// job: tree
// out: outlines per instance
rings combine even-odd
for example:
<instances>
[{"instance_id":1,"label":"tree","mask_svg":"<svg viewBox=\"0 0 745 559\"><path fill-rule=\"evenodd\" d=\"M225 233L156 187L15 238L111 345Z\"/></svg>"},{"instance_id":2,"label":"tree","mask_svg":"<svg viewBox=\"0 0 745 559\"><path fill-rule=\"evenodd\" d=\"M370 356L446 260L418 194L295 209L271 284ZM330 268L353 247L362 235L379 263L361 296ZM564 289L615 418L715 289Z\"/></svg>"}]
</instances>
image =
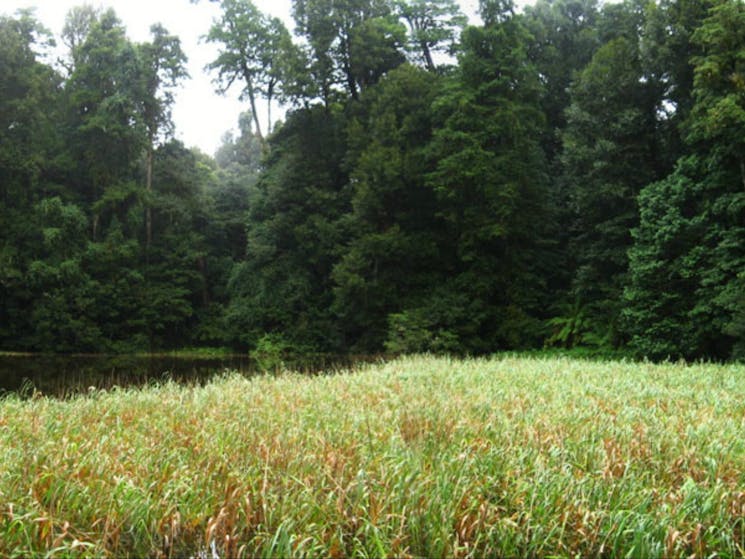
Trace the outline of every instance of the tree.
<instances>
[{"instance_id":1,"label":"tree","mask_svg":"<svg viewBox=\"0 0 745 559\"><path fill-rule=\"evenodd\" d=\"M291 56L292 43L289 34L280 19L268 17L258 10L251 0L222 0L221 5L223 11L221 19L213 24L207 36L207 41L220 43L222 47L220 54L207 68L218 72L217 84L219 93L225 93L237 79L244 83L240 99L248 98L256 132L263 143L263 136L257 109L257 99L261 94L266 98L269 110L267 128L271 133L271 106L285 69L283 62L285 55Z\"/></svg>"},{"instance_id":2,"label":"tree","mask_svg":"<svg viewBox=\"0 0 745 559\"><path fill-rule=\"evenodd\" d=\"M441 52L453 55L460 30L465 26L467 19L461 12L455 0L397 0L395 4L397 14L405 21L409 30L409 47L412 52L418 52L428 70L434 72L437 68L434 58L434 53Z\"/></svg>"},{"instance_id":3,"label":"tree","mask_svg":"<svg viewBox=\"0 0 745 559\"><path fill-rule=\"evenodd\" d=\"M65 204L58 196L41 200L35 207L35 221L41 225L39 232L41 237L24 278L35 295L31 306L28 310L32 330L26 342L31 349L60 352L93 351L100 349L102 342L101 332L94 318L96 305L95 295L96 283L84 269L81 256L87 242L84 233L87 223L86 215L75 204Z\"/></svg>"},{"instance_id":4,"label":"tree","mask_svg":"<svg viewBox=\"0 0 745 559\"><path fill-rule=\"evenodd\" d=\"M632 346L640 355L725 358L741 355L743 344L743 290L742 271L745 267L745 166L742 153L745 130L745 72L740 55L745 49L745 7L738 1L726 0L711 9L709 15L691 38L702 51L691 59L694 66L693 105L685 125L688 146L694 155L681 158L675 172L662 181L648 186L640 199L642 218L631 254L631 281L626 291L627 315L633 334ZM660 285L659 277L676 279L667 285Z\"/></svg>"},{"instance_id":5,"label":"tree","mask_svg":"<svg viewBox=\"0 0 745 559\"><path fill-rule=\"evenodd\" d=\"M153 194L154 234L150 260L142 268L145 281L140 292L141 315L151 348L181 344L190 339L197 327L196 318L198 310L210 305L210 287L207 283L208 274L207 263L210 249L205 241L212 208L204 184L208 178L202 173L199 154L185 148L181 142L172 140L156 149L154 163L154 177L159 187Z\"/></svg>"},{"instance_id":6,"label":"tree","mask_svg":"<svg viewBox=\"0 0 745 559\"><path fill-rule=\"evenodd\" d=\"M138 46L142 68L142 97L141 106L142 118L147 131L146 160L146 190L149 196L152 192L153 158L156 143L161 137L166 138L172 133L171 108L174 102L173 91L179 81L188 76L185 67L187 59L180 47L180 39L170 34L161 24L151 26L152 41ZM152 210L148 203L146 210L146 249L149 249L152 239Z\"/></svg>"},{"instance_id":7,"label":"tree","mask_svg":"<svg viewBox=\"0 0 745 559\"><path fill-rule=\"evenodd\" d=\"M403 46L405 31L392 13L390 4L385 0L296 0L293 4L293 14L299 34L307 39L310 49L310 72L317 87L317 93L327 107L331 103L336 85L343 84L347 93L355 100L359 98L360 90L373 84L389 70L401 64L405 60L399 49Z\"/></svg>"},{"instance_id":8,"label":"tree","mask_svg":"<svg viewBox=\"0 0 745 559\"><path fill-rule=\"evenodd\" d=\"M706 17L712 0L665 0L658 3L651 3L646 7L645 20L640 43L640 54L646 79L658 89L658 105L656 109L660 147L660 156L669 172L673 171L679 158L689 154L690 150L685 141L685 125L693 106L694 67L690 59L702 55L701 46L693 41L693 34Z\"/></svg>"},{"instance_id":9,"label":"tree","mask_svg":"<svg viewBox=\"0 0 745 559\"><path fill-rule=\"evenodd\" d=\"M451 291L465 293L472 303L469 321L460 324L471 351L488 351L498 347L514 347L534 343L541 334L539 320L542 304L539 293L545 277L542 270L545 230L551 219L548 209L546 162L540 144L544 121L539 105L541 89L538 73L527 57L531 38L520 16L512 15L511 6L485 2L481 11L488 14L484 28L469 27L463 32L463 47L457 79L434 105L435 126L430 155L437 165L426 177L439 198L440 213L453 240L454 267ZM475 332L471 320L478 324Z\"/></svg>"},{"instance_id":10,"label":"tree","mask_svg":"<svg viewBox=\"0 0 745 559\"><path fill-rule=\"evenodd\" d=\"M699 243L706 227L698 213L687 209L700 193L700 184L686 175L696 174L698 161L694 158L682 161L677 171L662 181L646 186L639 195L640 224L633 232L634 243L629 252L629 278L624 295L626 305L623 314L630 347L640 355L655 359L697 355L701 349L688 325L690 313L697 288L696 269L701 263L701 250L694 255L688 254L692 246Z\"/></svg>"},{"instance_id":11,"label":"tree","mask_svg":"<svg viewBox=\"0 0 745 559\"><path fill-rule=\"evenodd\" d=\"M567 126L563 136L563 162L568 197L572 213L570 249L575 265L571 300L578 300L585 309L597 343L617 346L622 343L620 326L621 298L628 268L627 252L632 242L630 230L638 224L637 197L643 186L663 176L659 161L656 126L657 91L643 77L637 45L622 36L602 46L576 80L571 89L572 104L567 110Z\"/></svg>"},{"instance_id":12,"label":"tree","mask_svg":"<svg viewBox=\"0 0 745 559\"><path fill-rule=\"evenodd\" d=\"M39 61L40 56L50 44L50 35L34 18L30 11L21 11L14 17L0 16L0 103L0 232L0 345L17 344L25 338L31 328L28 310L34 297L25 275L32 252L39 246L38 223L33 218L35 205L44 197L57 193L62 187L54 180L59 171L58 155L61 145L58 102L60 78L53 70Z\"/></svg>"},{"instance_id":13,"label":"tree","mask_svg":"<svg viewBox=\"0 0 745 559\"><path fill-rule=\"evenodd\" d=\"M67 61L62 62L69 76L73 73L75 69L81 61L82 52L81 49L93 27L99 19L101 15L101 9L87 4L71 8L66 15L64 25L62 31L62 42L67 48Z\"/></svg>"},{"instance_id":14,"label":"tree","mask_svg":"<svg viewBox=\"0 0 745 559\"><path fill-rule=\"evenodd\" d=\"M694 58L694 94L695 103L691 116L689 141L696 143L704 143L717 146L717 154L727 163L739 168L743 189L745 189L745 138L742 133L745 128L745 63L742 58L745 47L745 5L735 0L726 0L711 9L709 16L693 36L693 41L702 47L704 54Z\"/></svg>"},{"instance_id":15,"label":"tree","mask_svg":"<svg viewBox=\"0 0 745 559\"><path fill-rule=\"evenodd\" d=\"M431 294L432 287L442 282L445 276L441 267L444 260L439 248L446 245L439 236L436 197L423 179L433 166L426 156L426 148L432 136L431 105L439 90L440 83L424 70L405 64L390 73L361 97L361 107L349 126L349 149L352 213L344 219L349 235L339 261L334 268L334 308L347 342L359 351L380 351L387 336L389 315L423 304Z\"/></svg>"},{"instance_id":16,"label":"tree","mask_svg":"<svg viewBox=\"0 0 745 559\"><path fill-rule=\"evenodd\" d=\"M535 4L525 7L526 23L534 38L528 54L536 66L543 86L541 103L547 122L547 133L542 137L545 152L550 161L555 162L561 151L561 132L566 128L566 110L570 103L570 86L577 75L585 68L600 45L597 30L599 12L596 0L539 0Z\"/></svg>"},{"instance_id":17,"label":"tree","mask_svg":"<svg viewBox=\"0 0 745 559\"><path fill-rule=\"evenodd\" d=\"M255 187L262 170L262 144L251 127L252 119L249 112L240 114L239 125L240 135L234 139L230 133L223 136L223 142L216 152L215 158L218 168L217 181L211 193L215 206L214 236L219 236L221 240L215 239L216 248L225 249L224 253L231 263L241 261L245 255L246 245L246 228L245 219L249 209L248 204L250 193Z\"/></svg>"},{"instance_id":18,"label":"tree","mask_svg":"<svg viewBox=\"0 0 745 559\"><path fill-rule=\"evenodd\" d=\"M231 300L225 317L233 343L240 347L253 346L265 334L281 334L295 347L317 350L328 350L341 348L339 336L330 310L332 291L331 273L342 237L339 220L349 210L348 177L342 166L345 154L345 119L339 112L316 106L291 112L284 125L273 135L263 174L251 192L246 223L247 240L245 261L237 264L232 272L229 285Z\"/></svg>"},{"instance_id":19,"label":"tree","mask_svg":"<svg viewBox=\"0 0 745 559\"><path fill-rule=\"evenodd\" d=\"M91 25L89 33L76 52L77 63L65 86L64 91L68 114L67 124L69 131L67 146L72 167L69 181L75 184L81 201L92 206L108 188L136 179L136 165L147 144L147 130L144 124L140 107L142 99L141 68L135 47L126 37L125 30L112 10L107 10ZM101 228L100 217L93 213L92 234L94 240Z\"/></svg>"}]
</instances>

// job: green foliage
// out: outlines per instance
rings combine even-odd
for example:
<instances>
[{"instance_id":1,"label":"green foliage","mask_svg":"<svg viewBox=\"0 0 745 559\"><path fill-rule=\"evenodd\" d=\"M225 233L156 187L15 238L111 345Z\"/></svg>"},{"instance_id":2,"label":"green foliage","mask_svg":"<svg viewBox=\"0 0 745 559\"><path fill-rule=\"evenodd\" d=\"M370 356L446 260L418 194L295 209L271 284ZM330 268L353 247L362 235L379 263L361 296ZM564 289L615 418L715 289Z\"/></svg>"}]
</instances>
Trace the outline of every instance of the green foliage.
<instances>
[{"instance_id":1,"label":"green foliage","mask_svg":"<svg viewBox=\"0 0 745 559\"><path fill-rule=\"evenodd\" d=\"M288 357L288 352L291 346L281 334L266 334L257 340L254 348L250 353L251 358L255 361L260 371L267 372L278 372L285 367L284 360Z\"/></svg>"},{"instance_id":2,"label":"green foliage","mask_svg":"<svg viewBox=\"0 0 745 559\"><path fill-rule=\"evenodd\" d=\"M739 24L745 16L741 2L724 2L713 8L691 39L702 49L700 55L692 58L694 69L693 105L686 123L688 143L696 155L681 159L675 172L663 181L647 187L640 198L641 221L631 253L632 279L627 289L629 329L633 334L633 347L638 353L652 357L681 356L688 358L725 358L741 355L742 341L741 319L743 286L740 275L745 266L745 193L745 172L741 147L745 119L740 118L745 102L741 64L736 53L745 48L745 37Z\"/></svg>"},{"instance_id":3,"label":"green foliage","mask_svg":"<svg viewBox=\"0 0 745 559\"><path fill-rule=\"evenodd\" d=\"M409 41L408 50L422 60L428 71L436 71L438 66L434 59L435 53L443 53L454 54L461 29L467 24L467 18L461 12L457 3L453 0L395 0L394 5L396 11L406 24L409 29Z\"/></svg>"},{"instance_id":4,"label":"green foliage","mask_svg":"<svg viewBox=\"0 0 745 559\"><path fill-rule=\"evenodd\" d=\"M258 10L251 0L221 0L222 15L220 21L215 21L206 37L207 41L220 43L222 47L219 56L206 67L219 73L216 81L219 93L225 93L237 79L243 83L240 98L249 100L257 136L263 141L262 128L260 124L256 102L260 95L266 99L270 112L273 99L285 81L291 81L286 74L289 70L287 62L291 61L295 55L289 34L282 21L275 17L270 17ZM271 112L268 113L268 131L271 131Z\"/></svg>"},{"instance_id":5,"label":"green foliage","mask_svg":"<svg viewBox=\"0 0 745 559\"><path fill-rule=\"evenodd\" d=\"M530 331L542 312L541 289L545 265L551 260L546 257L545 244L552 217L548 206L547 169L539 138L545 122L538 106L541 88L538 72L528 59L527 46L531 38L521 17L506 12L485 28L470 27L464 32L459 74L432 106L437 125L427 153L436 166L426 177L438 200L438 216L445 224L448 239L449 273L456 278L449 285L465 292L478 310L471 316L481 321L475 336L466 341L468 350L483 351L492 348L518 347L535 343L541 335L539 330Z\"/></svg>"},{"instance_id":6,"label":"green foliage","mask_svg":"<svg viewBox=\"0 0 745 559\"><path fill-rule=\"evenodd\" d=\"M367 351L379 349L386 335L388 315L401 310L442 278L441 265L443 239L438 228L435 197L424 181L424 175L430 167L425 151L432 132L430 106L436 94L438 82L424 70L405 65L389 73L380 83L366 91L348 130L349 158L351 162L352 211L343 224L351 234L333 271L334 289L334 309L347 336L347 343Z\"/></svg>"},{"instance_id":7,"label":"green foliage","mask_svg":"<svg viewBox=\"0 0 745 559\"><path fill-rule=\"evenodd\" d=\"M604 345L598 342L598 336L591 331L593 325L588 316L586 309L578 299L574 304L565 308L563 315L552 318L547 322L552 332L546 341L546 347L557 346L567 349L571 349L578 346L599 345Z\"/></svg>"},{"instance_id":8,"label":"green foliage","mask_svg":"<svg viewBox=\"0 0 745 559\"><path fill-rule=\"evenodd\" d=\"M647 186L640 197L641 224L634 232L635 243L629 254L631 275L625 295L627 307L624 313L628 331L632 333L630 345L638 354L658 358L701 355L690 327L690 316L697 284L698 268L701 264L701 250L689 251L701 241L705 227L701 215L687 210L701 187L688 177L686 171L695 169L696 161L683 161L677 172L663 181Z\"/></svg>"},{"instance_id":9,"label":"green foliage","mask_svg":"<svg viewBox=\"0 0 745 559\"><path fill-rule=\"evenodd\" d=\"M138 46L141 64L142 110L142 117L148 130L148 134L151 143L161 136L166 137L172 132L171 109L174 101L173 90L181 80L188 77L188 73L185 68L187 60L186 56L181 49L179 38L171 34L160 24L151 25L152 41Z\"/></svg>"},{"instance_id":10,"label":"green foliage","mask_svg":"<svg viewBox=\"0 0 745 559\"><path fill-rule=\"evenodd\" d=\"M65 86L68 124L72 129L69 145L72 159L75 163L75 175L80 181L85 201L93 204L106 188L124 179L133 177L134 164L146 145L146 129L140 110L141 96L140 64L135 46L126 37L124 28L113 10L108 10L92 21L85 39L75 49L76 64Z\"/></svg>"},{"instance_id":11,"label":"green foliage","mask_svg":"<svg viewBox=\"0 0 745 559\"><path fill-rule=\"evenodd\" d=\"M734 342L732 352L732 357L741 361L745 361L745 272L741 272L736 279L729 283L724 289L720 297L720 301L729 312L731 318L723 330L725 334L734 338Z\"/></svg>"},{"instance_id":12,"label":"green foliage","mask_svg":"<svg viewBox=\"0 0 745 559\"><path fill-rule=\"evenodd\" d=\"M637 43L621 36L603 45L575 81L571 89L572 103L567 110L567 126L563 135L563 163L569 204L573 211L569 249L576 263L571 298L584 300L592 330L597 330L615 346L623 342L620 330L621 297L628 267L627 252L632 243L630 230L638 224L637 196L643 186L658 177L659 169L655 116L657 99L652 84L643 80Z\"/></svg>"},{"instance_id":13,"label":"green foliage","mask_svg":"<svg viewBox=\"0 0 745 559\"><path fill-rule=\"evenodd\" d=\"M339 92L335 86L342 83L347 94L358 100L361 90L377 82L385 73L401 64L405 60L401 51L404 41L405 30L392 13L390 4L385 0L297 0L293 2L293 14L297 27L297 32L306 39L310 48L308 70L314 87L309 94L311 98L321 98L327 107Z\"/></svg>"},{"instance_id":14,"label":"green foliage","mask_svg":"<svg viewBox=\"0 0 745 559\"><path fill-rule=\"evenodd\" d=\"M599 46L598 29L599 8L596 0L540 0L525 7L525 23L534 38L528 46L531 58L534 62L544 84L540 102L546 118L546 133L540 136L547 156L551 162L561 154L561 133L566 126L566 110L570 103L570 87L576 75L584 69Z\"/></svg>"},{"instance_id":15,"label":"green foliage","mask_svg":"<svg viewBox=\"0 0 745 559\"><path fill-rule=\"evenodd\" d=\"M395 353L422 353L426 352L437 353L457 352L461 350L461 344L456 333L438 326L435 320L427 314L427 309L415 309L389 315L389 324L388 337L384 345L387 352Z\"/></svg>"},{"instance_id":16,"label":"green foliage","mask_svg":"<svg viewBox=\"0 0 745 559\"><path fill-rule=\"evenodd\" d=\"M593 0L541 0L518 15L511 0L483 0L479 4L483 24L468 27L453 0L297 0L292 4L299 40L248 0L224 0L206 38L222 47L210 67L223 94L237 81L252 107L239 118L239 134L226 135L215 159L172 141L171 109L176 89L186 75L179 39L155 24L149 42L133 44L113 10L80 7L69 12L61 35L68 52L55 68L42 61L53 41L27 10L0 22L0 349L54 351L137 351L199 345L255 348L270 360L285 352L407 352L486 353L502 349L555 347L596 353L631 350L640 358L742 358L745 351L745 83L742 54L745 44L745 9L741 0L635 0L599 5ZM271 108L278 103L293 103L285 123L272 130ZM263 136L256 101L267 100L267 125Z\"/></svg>"},{"instance_id":17,"label":"green foliage","mask_svg":"<svg viewBox=\"0 0 745 559\"><path fill-rule=\"evenodd\" d=\"M709 16L693 35L692 41L703 49L702 54L691 59L694 65L694 97L696 101L689 124L691 141L705 141L717 143L719 153L737 158L740 163L745 159L743 155L745 144L742 133L745 128L745 69L742 58L742 51L745 46L745 6L737 0L726 0L711 9ZM745 189L745 171L743 171L743 186Z\"/></svg>"},{"instance_id":18,"label":"green foliage","mask_svg":"<svg viewBox=\"0 0 745 559\"><path fill-rule=\"evenodd\" d=\"M339 348L338 334L330 313L331 281L330 277L338 246L341 241L339 220L349 207L348 194L344 189L348 179L341 167L344 151L344 116L317 106L310 109L299 110L289 115L285 124L270 140L271 152L265 163L266 171L251 193L247 223L246 260L237 264L232 271L228 285L230 301L226 314L230 337L236 345L253 345L265 332L282 332L293 344L320 349Z\"/></svg>"}]
</instances>

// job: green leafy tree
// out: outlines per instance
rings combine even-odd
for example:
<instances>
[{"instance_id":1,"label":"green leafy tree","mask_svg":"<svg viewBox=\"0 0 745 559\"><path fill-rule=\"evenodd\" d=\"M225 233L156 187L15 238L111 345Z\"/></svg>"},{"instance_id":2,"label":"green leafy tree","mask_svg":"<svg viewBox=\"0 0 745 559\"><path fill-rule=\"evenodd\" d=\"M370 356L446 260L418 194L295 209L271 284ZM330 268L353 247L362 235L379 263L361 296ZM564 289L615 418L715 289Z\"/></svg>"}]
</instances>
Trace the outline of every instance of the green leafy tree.
<instances>
[{"instance_id":1,"label":"green leafy tree","mask_svg":"<svg viewBox=\"0 0 745 559\"><path fill-rule=\"evenodd\" d=\"M253 346L265 334L279 334L294 347L327 350L341 346L331 312L331 273L341 239L340 217L349 211L348 177L343 168L345 152L345 120L342 114L316 106L290 113L284 125L273 134L264 172L249 198L249 212L246 220L247 232L246 260L236 265L229 282L230 302L226 315L230 338L240 347Z\"/></svg>"},{"instance_id":2,"label":"green leafy tree","mask_svg":"<svg viewBox=\"0 0 745 559\"><path fill-rule=\"evenodd\" d=\"M640 354L657 360L669 357L692 356L700 352L689 325L689 316L697 287L697 267L701 264L702 250L689 253L693 245L699 243L705 229L701 215L692 210L691 203L700 195L701 185L686 175L695 175L698 161L694 158L682 161L677 171L662 181L646 186L639 196L640 226L633 231L634 245L629 251L630 265L629 281L625 291L626 306L624 313L626 328L630 335L630 347Z\"/></svg>"},{"instance_id":3,"label":"green leafy tree","mask_svg":"<svg viewBox=\"0 0 745 559\"><path fill-rule=\"evenodd\" d=\"M33 300L33 291L27 282L26 271L33 251L39 249L38 222L31 217L35 214L34 208L43 197L53 195L63 189L56 179L59 169L58 155L62 140L57 122L59 118L59 94L60 76L40 61L40 57L50 45L50 36L28 11L20 11L14 17L0 16L0 148L0 259L0 345L15 350L31 329L28 310Z\"/></svg>"},{"instance_id":4,"label":"green leafy tree","mask_svg":"<svg viewBox=\"0 0 745 559\"><path fill-rule=\"evenodd\" d=\"M316 86L314 96L320 97L327 106L339 96L337 86L342 85L345 93L355 99L359 98L360 89L373 84L389 70L405 61L401 51L405 38L405 30L392 12L391 5L385 0L294 0L293 5L293 14L299 34L306 39L310 47L309 60L309 71Z\"/></svg>"},{"instance_id":5,"label":"green leafy tree","mask_svg":"<svg viewBox=\"0 0 745 559\"><path fill-rule=\"evenodd\" d=\"M691 58L702 54L701 46L693 41L693 34L706 17L712 4L711 0L666 0L658 3L651 3L646 7L644 28L641 35L640 53L646 79L655 84L659 91L657 108L658 132L660 147L660 157L672 173L676 161L689 151L684 140L685 134L685 125L694 103L693 92L694 68Z\"/></svg>"},{"instance_id":6,"label":"green leafy tree","mask_svg":"<svg viewBox=\"0 0 745 559\"><path fill-rule=\"evenodd\" d=\"M185 65L187 58L181 49L178 37L172 35L160 24L151 26L152 41L139 46L142 85L141 116L147 131L146 160L146 191L150 197L152 193L153 159L156 142L172 134L173 128L171 117L171 108L174 102L173 90L182 79L188 77ZM152 243L152 212L149 203L146 209L146 249Z\"/></svg>"},{"instance_id":7,"label":"green leafy tree","mask_svg":"<svg viewBox=\"0 0 745 559\"><path fill-rule=\"evenodd\" d=\"M103 342L100 329L95 320L96 298L96 282L84 269L82 258L86 243L87 217L75 204L65 204L58 196L41 200L35 207L35 221L40 224L41 241L31 259L24 277L35 296L29 312L32 330L25 344L28 348L40 351L70 352L77 351L94 351L101 348Z\"/></svg>"},{"instance_id":8,"label":"green leafy tree","mask_svg":"<svg viewBox=\"0 0 745 559\"><path fill-rule=\"evenodd\" d=\"M643 186L661 177L662 171L658 158L656 111L657 95L654 87L643 79L637 44L622 37L611 40L597 51L589 65L581 72L571 89L572 103L567 112L568 123L564 133L562 161L565 171L566 188L572 214L570 249L575 265L571 299L580 301L586 312L596 338L615 346L622 343L619 320L622 294L628 268L627 252L632 242L631 231L638 223L637 197Z\"/></svg>"},{"instance_id":9,"label":"green leafy tree","mask_svg":"<svg viewBox=\"0 0 745 559\"><path fill-rule=\"evenodd\" d=\"M141 295L141 306L150 347L169 347L190 339L192 331L196 328L197 310L209 305L210 295L207 283L206 264L209 252L206 236L210 214L210 204L205 192L197 154L187 149L178 141L172 141L160 147L155 153L154 176L159 187L153 194L154 235L150 258L143 270L145 281Z\"/></svg>"},{"instance_id":10,"label":"green leafy tree","mask_svg":"<svg viewBox=\"0 0 745 559\"><path fill-rule=\"evenodd\" d=\"M224 255L231 263L242 260L245 256L246 244L246 232L245 219L249 208L248 204L250 193L255 186L262 170L262 148L261 141L252 129L250 113L243 113L239 119L239 136L235 138L229 133L223 137L223 142L216 152L215 159L217 166L217 179L211 192L215 207L215 216L212 222L213 245L221 248Z\"/></svg>"},{"instance_id":11,"label":"green leafy tree","mask_svg":"<svg viewBox=\"0 0 745 559\"><path fill-rule=\"evenodd\" d=\"M600 45L597 28L599 16L597 0L540 0L525 8L526 18L525 22L534 38L530 47L529 55L536 67L543 85L541 105L546 118L547 131L541 138L549 161L555 161L561 153L561 133L566 127L566 110L570 103L570 86L577 75L585 68Z\"/></svg>"},{"instance_id":12,"label":"green leafy tree","mask_svg":"<svg viewBox=\"0 0 745 559\"><path fill-rule=\"evenodd\" d=\"M360 113L349 123L349 158L352 162L351 179L353 212L344 220L351 237L345 247L340 262L334 267L334 307L347 338L346 342L361 350L372 351L381 349L388 331L388 315L422 303L430 295L430 288L445 279L439 264L442 228L438 229L436 197L423 178L433 169L425 151L432 135L431 106L439 89L439 83L426 71L404 64L362 95Z\"/></svg>"},{"instance_id":13,"label":"green leafy tree","mask_svg":"<svg viewBox=\"0 0 745 559\"><path fill-rule=\"evenodd\" d=\"M418 53L428 71L434 72L438 69L434 57L438 53L454 54L461 29L466 25L467 19L461 12L457 3L453 0L397 0L395 4L396 13L405 21L409 31L409 51Z\"/></svg>"},{"instance_id":14,"label":"green leafy tree","mask_svg":"<svg viewBox=\"0 0 745 559\"><path fill-rule=\"evenodd\" d=\"M723 163L735 166L739 171L743 189L745 189L745 138L742 133L745 128L745 64L742 53L745 47L745 7L740 1L728 0L711 9L709 16L693 36L693 41L702 47L703 54L694 58L694 104L690 122L690 142L716 146L716 155L723 158Z\"/></svg>"},{"instance_id":15,"label":"green leafy tree","mask_svg":"<svg viewBox=\"0 0 745 559\"><path fill-rule=\"evenodd\" d=\"M62 42L67 48L67 55L66 59L62 59L62 64L67 71L68 76L72 74L77 66L82 62L83 52L82 48L92 28L98 21L102 12L102 8L95 8L91 5L85 4L71 8L67 13L61 35Z\"/></svg>"},{"instance_id":16,"label":"green leafy tree","mask_svg":"<svg viewBox=\"0 0 745 559\"><path fill-rule=\"evenodd\" d=\"M217 83L221 93L225 93L237 80L242 81L241 99L248 99L257 136L264 141L256 102L261 95L266 99L269 112L278 89L284 78L286 66L283 62L286 56L293 57L291 37L280 19L266 16L249 0L222 0L222 18L213 24L206 38L221 45L221 50L217 58L208 65L208 69L218 71ZM267 129L271 131L271 111L268 115Z\"/></svg>"},{"instance_id":17,"label":"green leafy tree","mask_svg":"<svg viewBox=\"0 0 745 559\"><path fill-rule=\"evenodd\" d=\"M627 315L633 334L632 344L637 353L657 358L668 356L725 358L742 354L742 271L745 267L745 178L742 151L745 126L745 73L740 54L745 48L745 8L740 2L725 1L712 8L709 15L693 35L692 40L701 50L701 55L693 57L694 70L693 105L686 123L687 141L694 154L680 160L675 172L663 181L651 185L645 189L640 200L642 217L631 253L631 281L626 291ZM660 278L672 278L668 285L662 285Z\"/></svg>"},{"instance_id":18,"label":"green leafy tree","mask_svg":"<svg viewBox=\"0 0 745 559\"><path fill-rule=\"evenodd\" d=\"M528 57L528 47L532 38L521 17L513 15L511 6L484 1L481 11L486 23L483 28L469 27L464 32L458 79L435 104L434 112L437 124L431 147L431 157L437 162L435 170L427 175L429 183L438 195L441 217L446 221L453 244L454 265L451 289L468 294L475 306L470 314L479 325L477 333L469 335L469 350L488 351L498 347L513 347L533 343L541 335L538 321L541 286L544 280L542 266L546 226L551 220L548 208L546 164L539 137L544 127L544 118L539 105L541 90L538 72ZM463 328L472 331L473 326L464 324Z\"/></svg>"},{"instance_id":19,"label":"green leafy tree","mask_svg":"<svg viewBox=\"0 0 745 559\"><path fill-rule=\"evenodd\" d=\"M91 23L88 35L75 51L77 63L65 86L69 133L67 147L72 169L68 181L75 183L79 199L87 205L93 205L107 189L136 178L136 165L147 144L147 132L140 109L141 93L140 83L141 70L135 46L126 38L125 29L112 10L107 10ZM99 215L94 214L92 220L92 235L94 240L102 226Z\"/></svg>"}]
</instances>

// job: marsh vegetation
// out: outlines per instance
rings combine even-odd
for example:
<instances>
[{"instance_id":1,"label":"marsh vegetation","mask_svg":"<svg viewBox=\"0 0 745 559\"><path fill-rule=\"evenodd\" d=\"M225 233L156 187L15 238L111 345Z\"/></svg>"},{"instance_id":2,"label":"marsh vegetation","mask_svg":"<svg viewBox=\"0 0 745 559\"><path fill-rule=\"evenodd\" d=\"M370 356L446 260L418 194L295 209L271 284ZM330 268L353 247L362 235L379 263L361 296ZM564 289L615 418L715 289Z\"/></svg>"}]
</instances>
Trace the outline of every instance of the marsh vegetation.
<instances>
[{"instance_id":1,"label":"marsh vegetation","mask_svg":"<svg viewBox=\"0 0 745 559\"><path fill-rule=\"evenodd\" d=\"M733 557L745 554L745 441L745 371L742 366L613 363L513 357L462 360L415 356L358 368L352 373L310 377L293 373L249 378L229 373L200 387L167 382L142 389L101 390L69 399L5 397L0 403L0 556L190 556L213 545L221 557L318 556L343 557L384 556L408 557L557 556Z\"/></svg>"}]
</instances>

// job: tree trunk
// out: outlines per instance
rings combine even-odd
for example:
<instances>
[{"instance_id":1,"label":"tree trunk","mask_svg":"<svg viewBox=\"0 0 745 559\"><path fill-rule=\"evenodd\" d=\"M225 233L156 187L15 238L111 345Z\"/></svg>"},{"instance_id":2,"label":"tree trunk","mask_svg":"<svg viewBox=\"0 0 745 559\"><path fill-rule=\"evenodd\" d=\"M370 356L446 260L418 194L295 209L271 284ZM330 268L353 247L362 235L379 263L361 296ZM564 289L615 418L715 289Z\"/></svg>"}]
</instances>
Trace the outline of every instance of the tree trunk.
<instances>
[{"instance_id":1,"label":"tree trunk","mask_svg":"<svg viewBox=\"0 0 745 559\"><path fill-rule=\"evenodd\" d=\"M431 53L428 45L426 41L422 40L420 43L425 61L427 70L431 72L436 72L436 67L433 61Z\"/></svg>"},{"instance_id":2,"label":"tree trunk","mask_svg":"<svg viewBox=\"0 0 745 559\"><path fill-rule=\"evenodd\" d=\"M208 286L206 258L203 256L199 256L199 267L202 278L202 300L203 306L207 307L209 305L210 301Z\"/></svg>"},{"instance_id":3,"label":"tree trunk","mask_svg":"<svg viewBox=\"0 0 745 559\"><path fill-rule=\"evenodd\" d=\"M267 98L267 134L271 136L272 130L272 106L273 90L274 86L272 82L268 87Z\"/></svg>"},{"instance_id":4,"label":"tree trunk","mask_svg":"<svg viewBox=\"0 0 745 559\"><path fill-rule=\"evenodd\" d=\"M745 188L745 159L741 158L739 162L740 164L741 178L744 190Z\"/></svg>"},{"instance_id":5,"label":"tree trunk","mask_svg":"<svg viewBox=\"0 0 745 559\"><path fill-rule=\"evenodd\" d=\"M153 148L152 139L151 139L147 148L146 161L146 190L147 194L146 209L146 251L149 251L152 240L152 214L151 205L153 162Z\"/></svg>"},{"instance_id":6,"label":"tree trunk","mask_svg":"<svg viewBox=\"0 0 745 559\"><path fill-rule=\"evenodd\" d=\"M256 134L262 144L265 142L261 131L260 121L256 107L256 102L254 90L250 72L244 63L243 69L243 73L247 88L254 123L256 127Z\"/></svg>"},{"instance_id":7,"label":"tree trunk","mask_svg":"<svg viewBox=\"0 0 745 559\"><path fill-rule=\"evenodd\" d=\"M350 41L347 34L343 40L343 69L346 76L347 86L352 97L355 101L359 99L358 91L356 81L352 71L352 67L350 45Z\"/></svg>"},{"instance_id":8,"label":"tree trunk","mask_svg":"<svg viewBox=\"0 0 745 559\"><path fill-rule=\"evenodd\" d=\"M249 97L251 108L253 115L256 128L256 135L263 144L264 138L261 129L261 127L256 106L255 97L252 86L249 89Z\"/></svg>"}]
</instances>

